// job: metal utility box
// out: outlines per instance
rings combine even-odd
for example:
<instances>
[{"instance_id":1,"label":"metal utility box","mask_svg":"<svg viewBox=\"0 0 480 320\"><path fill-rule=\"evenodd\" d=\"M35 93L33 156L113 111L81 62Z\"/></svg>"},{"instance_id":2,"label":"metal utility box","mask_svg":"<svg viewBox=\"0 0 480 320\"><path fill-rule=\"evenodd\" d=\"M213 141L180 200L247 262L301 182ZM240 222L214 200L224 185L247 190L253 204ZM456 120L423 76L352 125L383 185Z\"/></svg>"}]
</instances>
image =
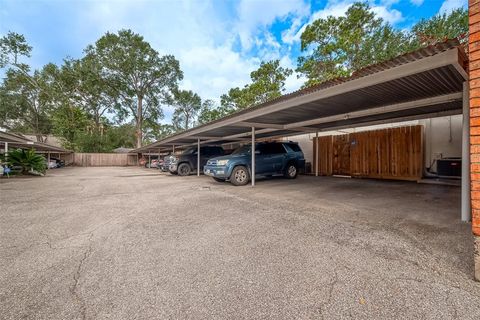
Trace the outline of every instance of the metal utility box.
<instances>
[{"instance_id":1,"label":"metal utility box","mask_svg":"<svg viewBox=\"0 0 480 320\"><path fill-rule=\"evenodd\" d=\"M444 158L442 159L438 159L437 162L437 174L440 176L448 176L461 177L461 169L462 165L461 162L461 158Z\"/></svg>"}]
</instances>

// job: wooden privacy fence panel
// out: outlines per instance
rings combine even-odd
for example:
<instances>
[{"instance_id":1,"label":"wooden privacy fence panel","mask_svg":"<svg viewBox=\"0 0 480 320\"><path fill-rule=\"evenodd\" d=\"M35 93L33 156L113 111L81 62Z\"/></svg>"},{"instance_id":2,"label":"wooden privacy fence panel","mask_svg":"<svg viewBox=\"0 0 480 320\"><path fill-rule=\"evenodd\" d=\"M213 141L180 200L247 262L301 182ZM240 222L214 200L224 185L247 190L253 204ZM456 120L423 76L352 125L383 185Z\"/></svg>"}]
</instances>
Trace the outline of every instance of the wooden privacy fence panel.
<instances>
[{"instance_id":1,"label":"wooden privacy fence panel","mask_svg":"<svg viewBox=\"0 0 480 320\"><path fill-rule=\"evenodd\" d=\"M89 167L102 166L122 166L137 165L137 160L136 155L128 154L106 153L74 153L74 165L77 166Z\"/></svg>"},{"instance_id":2,"label":"wooden privacy fence panel","mask_svg":"<svg viewBox=\"0 0 480 320\"><path fill-rule=\"evenodd\" d=\"M422 177L423 163L423 126L410 126L408 127L390 128L378 130L354 133L331 137L319 137L319 173L323 175L340 174L348 174L354 177L361 177L391 179L416 180ZM332 163L332 170L323 170L326 163ZM326 154L322 154L322 150L327 150ZM314 141L314 153L315 151L315 139Z\"/></svg>"},{"instance_id":3,"label":"wooden privacy fence panel","mask_svg":"<svg viewBox=\"0 0 480 320\"><path fill-rule=\"evenodd\" d=\"M318 171L320 175L333 175L333 162L332 164L333 156L333 136L323 136L318 138L318 144L319 148L318 157L319 155L318 164ZM316 155L317 155L316 148L315 138L314 137L313 154L314 159L313 163L317 162ZM315 172L315 167L312 167L313 172Z\"/></svg>"}]
</instances>

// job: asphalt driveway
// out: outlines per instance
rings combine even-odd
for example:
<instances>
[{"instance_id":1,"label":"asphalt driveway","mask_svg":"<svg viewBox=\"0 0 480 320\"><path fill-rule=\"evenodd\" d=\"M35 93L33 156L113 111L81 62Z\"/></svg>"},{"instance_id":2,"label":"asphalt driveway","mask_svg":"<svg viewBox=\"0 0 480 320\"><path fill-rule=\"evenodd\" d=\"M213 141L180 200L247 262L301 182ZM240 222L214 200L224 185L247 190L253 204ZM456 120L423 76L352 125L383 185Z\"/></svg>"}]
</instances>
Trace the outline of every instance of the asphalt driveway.
<instances>
[{"instance_id":1,"label":"asphalt driveway","mask_svg":"<svg viewBox=\"0 0 480 320\"><path fill-rule=\"evenodd\" d=\"M480 284L473 281L473 250L470 226L459 221L460 188L400 182L304 177L291 181L280 179L259 181L255 188L216 183L208 177L179 177L162 174L155 170L135 168L66 168L51 171L45 178L0 179L0 319L352 319L480 319Z\"/></svg>"}]
</instances>

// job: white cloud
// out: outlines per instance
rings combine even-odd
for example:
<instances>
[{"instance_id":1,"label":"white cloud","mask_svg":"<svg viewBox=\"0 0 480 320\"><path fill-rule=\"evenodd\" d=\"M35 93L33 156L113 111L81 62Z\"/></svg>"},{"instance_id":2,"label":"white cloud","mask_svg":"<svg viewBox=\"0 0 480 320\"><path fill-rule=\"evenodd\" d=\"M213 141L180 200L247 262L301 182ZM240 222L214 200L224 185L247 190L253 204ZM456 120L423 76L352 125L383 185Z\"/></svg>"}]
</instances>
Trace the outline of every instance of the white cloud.
<instances>
[{"instance_id":1,"label":"white cloud","mask_svg":"<svg viewBox=\"0 0 480 320\"><path fill-rule=\"evenodd\" d=\"M453 10L459 8L468 6L467 5L467 0L445 0L440 8L439 13L448 13Z\"/></svg>"},{"instance_id":2,"label":"white cloud","mask_svg":"<svg viewBox=\"0 0 480 320\"><path fill-rule=\"evenodd\" d=\"M379 17L388 22L391 24L395 24L403 20L403 16L401 12L395 9L389 9L388 7L382 6L372 6L372 11L376 13L378 17Z\"/></svg>"},{"instance_id":3,"label":"white cloud","mask_svg":"<svg viewBox=\"0 0 480 320\"><path fill-rule=\"evenodd\" d=\"M243 49L247 51L251 49L256 35L261 32L267 27L277 20L282 20L290 16L304 16L310 12L310 6L303 0L282 0L284 1L272 0L255 1L249 0L242 0L237 7L238 15L238 21L236 25L241 43Z\"/></svg>"},{"instance_id":4,"label":"white cloud","mask_svg":"<svg viewBox=\"0 0 480 320\"><path fill-rule=\"evenodd\" d=\"M411 3L416 6L421 6L424 2L424 0L410 0Z\"/></svg>"}]
</instances>

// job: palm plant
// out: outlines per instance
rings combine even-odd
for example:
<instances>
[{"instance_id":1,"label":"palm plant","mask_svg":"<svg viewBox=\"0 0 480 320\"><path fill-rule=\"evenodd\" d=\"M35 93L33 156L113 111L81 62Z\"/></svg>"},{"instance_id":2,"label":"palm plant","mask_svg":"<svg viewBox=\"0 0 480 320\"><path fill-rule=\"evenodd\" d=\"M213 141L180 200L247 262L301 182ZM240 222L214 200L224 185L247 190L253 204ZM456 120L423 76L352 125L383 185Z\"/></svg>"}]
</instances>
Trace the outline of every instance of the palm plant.
<instances>
[{"instance_id":1,"label":"palm plant","mask_svg":"<svg viewBox=\"0 0 480 320\"><path fill-rule=\"evenodd\" d=\"M44 157L35 153L34 149L26 150L21 149L17 149L11 151L7 153L6 157L6 162L8 166L15 167L21 167L22 174L28 173L33 171L34 172L45 173L46 169L46 161Z\"/></svg>"}]
</instances>

